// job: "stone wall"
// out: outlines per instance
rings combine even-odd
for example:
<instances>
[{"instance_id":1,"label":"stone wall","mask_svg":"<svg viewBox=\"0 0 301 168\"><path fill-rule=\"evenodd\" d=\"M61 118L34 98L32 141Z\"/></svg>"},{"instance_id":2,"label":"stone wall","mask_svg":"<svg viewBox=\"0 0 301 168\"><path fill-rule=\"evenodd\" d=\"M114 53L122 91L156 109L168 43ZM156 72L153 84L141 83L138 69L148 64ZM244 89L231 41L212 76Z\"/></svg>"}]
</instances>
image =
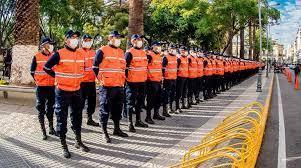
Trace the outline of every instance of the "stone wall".
<instances>
[{"instance_id":1,"label":"stone wall","mask_svg":"<svg viewBox=\"0 0 301 168\"><path fill-rule=\"evenodd\" d=\"M38 46L32 45L14 45L12 49L12 61L13 59L12 66L12 70L11 79L10 83L13 85L17 85L28 86L34 85L34 82L31 75L30 74L30 67L33 56L35 55L38 50Z\"/></svg>"}]
</instances>

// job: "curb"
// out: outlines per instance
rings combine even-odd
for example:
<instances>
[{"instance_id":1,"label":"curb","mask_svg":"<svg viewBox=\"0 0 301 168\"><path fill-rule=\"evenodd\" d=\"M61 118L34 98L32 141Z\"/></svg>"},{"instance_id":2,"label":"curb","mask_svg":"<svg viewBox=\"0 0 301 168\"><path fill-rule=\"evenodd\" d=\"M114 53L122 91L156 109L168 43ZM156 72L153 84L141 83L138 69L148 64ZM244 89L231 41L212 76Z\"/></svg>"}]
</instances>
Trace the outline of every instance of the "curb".
<instances>
[{"instance_id":1,"label":"curb","mask_svg":"<svg viewBox=\"0 0 301 168\"><path fill-rule=\"evenodd\" d=\"M261 146L259 151L257 152L256 157L256 161L254 166L252 167L255 167L258 159L258 155L259 156L262 145L262 143L265 133L266 123L268 116L269 110L270 112L270 108L272 97L273 89L275 77L275 73L273 73L272 80L270 85L269 90L267 97L265 101L264 109L263 113L264 121L263 126L264 124L264 131L263 136L260 143Z\"/></svg>"}]
</instances>

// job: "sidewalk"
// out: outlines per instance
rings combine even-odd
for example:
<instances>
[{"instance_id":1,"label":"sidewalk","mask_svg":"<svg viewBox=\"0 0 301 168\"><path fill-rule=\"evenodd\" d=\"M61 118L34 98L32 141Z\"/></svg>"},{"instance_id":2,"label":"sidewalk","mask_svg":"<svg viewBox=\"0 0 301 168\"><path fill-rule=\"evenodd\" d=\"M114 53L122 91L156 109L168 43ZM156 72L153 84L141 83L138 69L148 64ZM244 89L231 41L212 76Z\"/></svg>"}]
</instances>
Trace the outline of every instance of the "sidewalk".
<instances>
[{"instance_id":1,"label":"sidewalk","mask_svg":"<svg viewBox=\"0 0 301 168\"><path fill-rule=\"evenodd\" d=\"M90 127L86 126L84 118L83 123L83 141L91 148L91 152L85 153L78 150L73 147L74 141L74 136L70 128L67 135L68 139L69 149L73 158L66 160L61 157L60 144L57 137L51 137L46 141L41 140L40 130L35 110L33 106L34 102L23 103L23 105L10 105L18 103L13 103L9 100L4 101L0 100L0 168L3 167L98 167L102 168L107 167L166 167L174 163L178 163L185 153L190 147L199 143L202 137L217 125L226 116L235 110L251 102L256 101L264 102L272 77L268 78L262 77L263 92L257 94L256 90L257 76L253 76L239 85L226 92L221 94L215 98L200 104L178 115L173 115L172 118L165 121L157 121L155 125L151 125L148 129L137 128L137 133L129 133L130 137L125 139L112 136L112 144L106 144L102 139L102 134L100 128ZM127 121L122 119L122 129L127 131ZM113 130L112 122L109 126L109 133L111 134ZM95 118L99 118L96 113ZM21 100L18 104L22 104Z\"/></svg>"}]
</instances>

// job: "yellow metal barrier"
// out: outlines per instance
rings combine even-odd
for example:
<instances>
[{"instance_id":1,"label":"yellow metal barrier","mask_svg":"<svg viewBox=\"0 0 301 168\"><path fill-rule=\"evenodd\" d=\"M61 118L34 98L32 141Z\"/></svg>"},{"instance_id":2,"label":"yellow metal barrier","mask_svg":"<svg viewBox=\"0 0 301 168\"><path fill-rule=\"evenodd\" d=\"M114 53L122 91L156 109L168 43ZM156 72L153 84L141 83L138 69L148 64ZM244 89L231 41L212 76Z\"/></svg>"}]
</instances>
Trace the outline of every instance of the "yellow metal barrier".
<instances>
[{"instance_id":1,"label":"yellow metal barrier","mask_svg":"<svg viewBox=\"0 0 301 168\"><path fill-rule=\"evenodd\" d=\"M271 99L272 88L273 82L271 82L269 93L264 106L258 102L253 102L237 110L227 117L213 130L209 133L201 140L200 144L189 149L189 150L184 156L180 164L178 164L170 167L173 168L184 168L203 167L222 168L226 167L237 168L251 168L255 167L256 162L261 146L263 136Z\"/></svg>"}]
</instances>

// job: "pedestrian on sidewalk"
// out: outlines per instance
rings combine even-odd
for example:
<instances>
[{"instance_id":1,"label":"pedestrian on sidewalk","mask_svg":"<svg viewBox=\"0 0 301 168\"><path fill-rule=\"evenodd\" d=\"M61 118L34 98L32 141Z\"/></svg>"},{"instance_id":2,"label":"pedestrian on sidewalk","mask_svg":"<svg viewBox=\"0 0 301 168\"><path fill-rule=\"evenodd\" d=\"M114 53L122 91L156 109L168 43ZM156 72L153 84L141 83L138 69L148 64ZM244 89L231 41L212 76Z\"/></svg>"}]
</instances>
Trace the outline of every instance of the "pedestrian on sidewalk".
<instances>
[{"instance_id":1,"label":"pedestrian on sidewalk","mask_svg":"<svg viewBox=\"0 0 301 168\"><path fill-rule=\"evenodd\" d=\"M108 38L109 42L108 45L101 47L98 51L95 57L95 60L93 64L93 69L95 74L100 82L99 92L100 102L100 109L99 113L101 126L104 134L104 138L107 143L111 143L111 139L107 131L107 127L109 115L113 121L114 125L114 129L113 134L120 137L127 137L129 136L120 129L120 121L123 107L124 99L124 95L125 73L126 63L124 58L124 54L123 50L119 48L121 43L121 40L124 36L117 31L112 31Z\"/></svg>"},{"instance_id":2,"label":"pedestrian on sidewalk","mask_svg":"<svg viewBox=\"0 0 301 168\"><path fill-rule=\"evenodd\" d=\"M81 49L80 47L79 52L83 55L85 62L84 77L82 82L81 83L81 89L82 107L82 111L84 108L87 100L87 125L94 126L99 126L99 124L92 119L92 117L95 111L96 105L96 90L95 75L92 69L93 64L93 60L95 56L95 52L92 48L93 43L93 39L90 35L86 34L84 34L82 38L81 45Z\"/></svg>"},{"instance_id":3,"label":"pedestrian on sidewalk","mask_svg":"<svg viewBox=\"0 0 301 168\"><path fill-rule=\"evenodd\" d=\"M77 49L79 45L79 41L80 33L76 31L69 30L65 35L65 47L57 51L46 63L44 67L44 71L50 75L55 78L57 85L55 92L55 113L57 117L57 126L56 128L57 134L60 138L61 143L63 151L63 155L66 159L71 157L66 141L68 111L69 105L71 108L71 112L70 116L72 125L72 129L76 136L75 147L85 152L89 151L88 147L84 145L81 139L82 113L81 102L80 85L84 76L84 57ZM55 67L54 70L51 68Z\"/></svg>"},{"instance_id":4,"label":"pedestrian on sidewalk","mask_svg":"<svg viewBox=\"0 0 301 168\"><path fill-rule=\"evenodd\" d=\"M49 134L54 136L55 132L53 126L54 103L55 101L55 80L54 78L43 71L44 64L49 60L49 58L53 55L54 43L50 38L46 37L41 41L40 48L40 52L39 52L34 56L31 64L31 68L30 70L35 82L36 86L37 86L36 91L36 108L38 112L38 117L42 132L43 136L42 140L46 140L47 138L46 130L44 121L45 119L45 113L49 123Z\"/></svg>"}]
</instances>

